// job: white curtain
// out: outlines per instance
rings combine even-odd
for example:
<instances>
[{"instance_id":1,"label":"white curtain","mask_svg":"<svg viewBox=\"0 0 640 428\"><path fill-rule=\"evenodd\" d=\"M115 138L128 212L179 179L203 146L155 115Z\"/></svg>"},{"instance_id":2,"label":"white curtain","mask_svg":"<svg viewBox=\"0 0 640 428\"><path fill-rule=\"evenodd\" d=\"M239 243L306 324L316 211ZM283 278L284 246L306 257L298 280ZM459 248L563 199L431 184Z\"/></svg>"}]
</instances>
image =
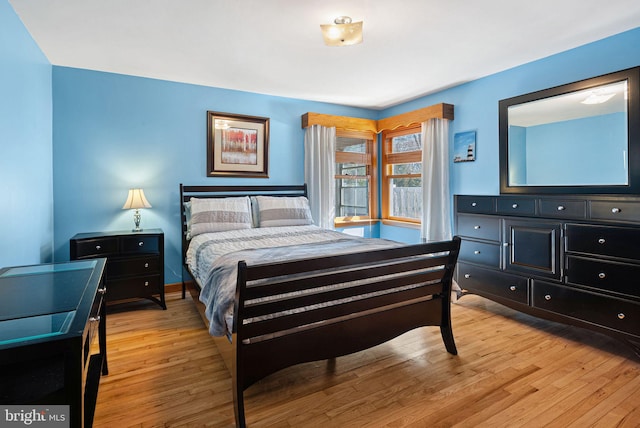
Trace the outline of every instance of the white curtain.
<instances>
[{"instance_id":1,"label":"white curtain","mask_svg":"<svg viewBox=\"0 0 640 428\"><path fill-rule=\"evenodd\" d=\"M430 119L422 124L422 195L423 207L422 214L421 237L422 241L438 241L451 239L452 235L450 212L449 177L448 133L449 129L449 121L445 119Z\"/></svg>"},{"instance_id":2,"label":"white curtain","mask_svg":"<svg viewBox=\"0 0 640 428\"><path fill-rule=\"evenodd\" d=\"M308 187L309 200L312 214L315 224L326 229L334 229L335 207L335 157L336 131L335 127L328 128L318 125L312 125L306 129L304 142L305 158L305 181Z\"/></svg>"}]
</instances>

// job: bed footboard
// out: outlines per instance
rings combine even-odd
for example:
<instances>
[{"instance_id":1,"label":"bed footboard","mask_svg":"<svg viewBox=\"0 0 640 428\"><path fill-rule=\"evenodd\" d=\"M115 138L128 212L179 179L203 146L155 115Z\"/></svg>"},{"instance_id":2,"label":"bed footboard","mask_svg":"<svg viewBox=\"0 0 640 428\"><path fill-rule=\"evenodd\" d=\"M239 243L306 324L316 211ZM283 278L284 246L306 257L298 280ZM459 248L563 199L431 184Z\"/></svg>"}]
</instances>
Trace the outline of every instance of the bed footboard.
<instances>
[{"instance_id":1,"label":"bed footboard","mask_svg":"<svg viewBox=\"0 0 640 428\"><path fill-rule=\"evenodd\" d=\"M457 352L451 328L450 311L452 277L460 246L460 239L455 237L450 241L406 246L359 253L249 266L244 262L239 263L234 320L234 352L233 383L236 423L238 427L245 427L243 392L252 384L272 373L295 364L337 357L373 347L415 328L423 326L439 326L446 350L455 356Z\"/></svg>"}]
</instances>

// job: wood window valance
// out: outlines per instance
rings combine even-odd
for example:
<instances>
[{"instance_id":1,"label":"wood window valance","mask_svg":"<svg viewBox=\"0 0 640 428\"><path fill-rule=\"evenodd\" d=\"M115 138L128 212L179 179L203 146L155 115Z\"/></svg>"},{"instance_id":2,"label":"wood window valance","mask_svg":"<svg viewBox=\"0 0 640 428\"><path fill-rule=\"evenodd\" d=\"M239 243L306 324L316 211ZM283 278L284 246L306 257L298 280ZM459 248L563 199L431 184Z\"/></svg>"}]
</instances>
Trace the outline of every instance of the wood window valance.
<instances>
[{"instance_id":1,"label":"wood window valance","mask_svg":"<svg viewBox=\"0 0 640 428\"><path fill-rule=\"evenodd\" d=\"M454 106L450 104L441 103L435 105L390 117L379 120L375 120L332 115L308 112L302 116L302 128L306 128L313 125L319 125L327 127L335 127L338 129L347 130L368 131L378 133L403 127L407 127L421 123L429 119L436 118L454 120Z\"/></svg>"}]
</instances>

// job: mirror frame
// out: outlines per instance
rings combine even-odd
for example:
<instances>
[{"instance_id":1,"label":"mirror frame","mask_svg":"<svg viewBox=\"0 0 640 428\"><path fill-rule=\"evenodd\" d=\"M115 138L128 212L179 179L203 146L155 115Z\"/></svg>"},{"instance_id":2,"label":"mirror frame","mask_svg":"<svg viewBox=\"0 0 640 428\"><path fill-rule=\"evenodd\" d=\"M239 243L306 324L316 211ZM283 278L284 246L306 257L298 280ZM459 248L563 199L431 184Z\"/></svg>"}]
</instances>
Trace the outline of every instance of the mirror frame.
<instances>
[{"instance_id":1,"label":"mirror frame","mask_svg":"<svg viewBox=\"0 0 640 428\"><path fill-rule=\"evenodd\" d=\"M499 154L500 176L500 194L507 194L640 194L640 66L538 91L506 99L499 101ZM508 107L587 89L598 86L623 81L628 81L627 95L628 177L628 185L609 185L533 186L509 185L508 181L509 175Z\"/></svg>"}]
</instances>

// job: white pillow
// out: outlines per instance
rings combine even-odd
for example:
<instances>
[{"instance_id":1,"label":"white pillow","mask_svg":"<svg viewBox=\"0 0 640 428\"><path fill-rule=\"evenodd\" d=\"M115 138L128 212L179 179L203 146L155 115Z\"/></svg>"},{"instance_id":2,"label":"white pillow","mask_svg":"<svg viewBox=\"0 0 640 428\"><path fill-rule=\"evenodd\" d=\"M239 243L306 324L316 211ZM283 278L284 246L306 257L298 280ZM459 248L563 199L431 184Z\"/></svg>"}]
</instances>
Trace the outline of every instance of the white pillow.
<instances>
[{"instance_id":1,"label":"white pillow","mask_svg":"<svg viewBox=\"0 0 640 428\"><path fill-rule=\"evenodd\" d=\"M308 225L313 223L308 200L306 197L283 197L261 196L255 196L258 203L259 219L259 227L287 226Z\"/></svg>"},{"instance_id":2,"label":"white pillow","mask_svg":"<svg viewBox=\"0 0 640 428\"><path fill-rule=\"evenodd\" d=\"M203 233L225 231L230 230L251 228L252 224L249 197L213 198L201 199L195 198L191 198L191 207L190 238Z\"/></svg>"}]
</instances>

